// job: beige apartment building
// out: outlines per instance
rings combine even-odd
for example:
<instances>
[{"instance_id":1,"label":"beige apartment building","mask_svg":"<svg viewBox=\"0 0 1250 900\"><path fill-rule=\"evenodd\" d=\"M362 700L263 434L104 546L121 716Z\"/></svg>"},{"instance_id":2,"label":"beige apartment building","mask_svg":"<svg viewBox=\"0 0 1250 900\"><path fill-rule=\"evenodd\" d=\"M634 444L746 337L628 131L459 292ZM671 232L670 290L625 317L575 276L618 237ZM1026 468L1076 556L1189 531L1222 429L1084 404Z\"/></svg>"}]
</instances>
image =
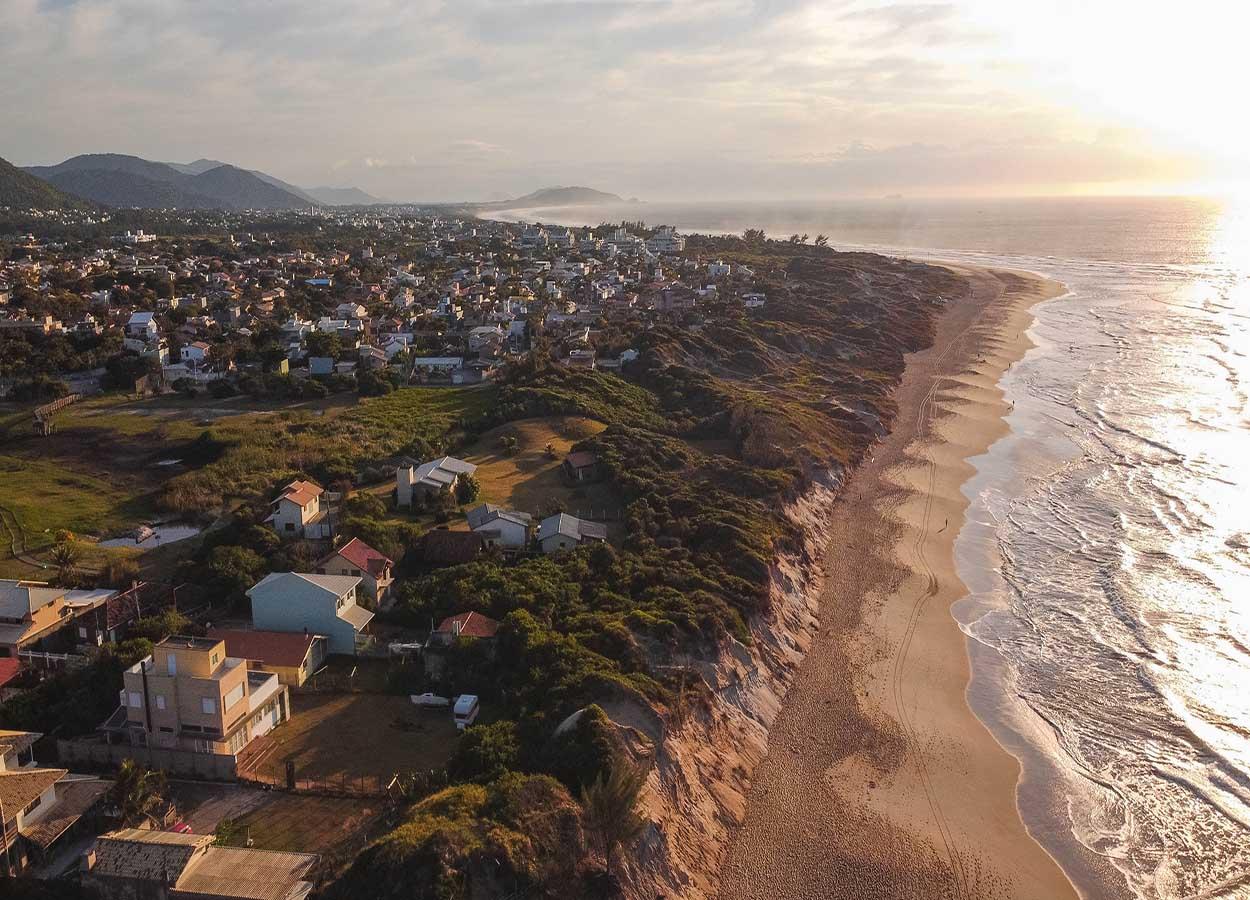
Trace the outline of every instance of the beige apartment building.
<instances>
[{"instance_id":1,"label":"beige apartment building","mask_svg":"<svg viewBox=\"0 0 1250 900\"><path fill-rule=\"evenodd\" d=\"M250 741L268 732L289 717L289 691L275 673L249 668L246 660L228 656L224 639L171 636L155 646L152 654L126 671L121 698L124 720L117 723L129 734L132 745L237 756Z\"/></svg>"}]
</instances>

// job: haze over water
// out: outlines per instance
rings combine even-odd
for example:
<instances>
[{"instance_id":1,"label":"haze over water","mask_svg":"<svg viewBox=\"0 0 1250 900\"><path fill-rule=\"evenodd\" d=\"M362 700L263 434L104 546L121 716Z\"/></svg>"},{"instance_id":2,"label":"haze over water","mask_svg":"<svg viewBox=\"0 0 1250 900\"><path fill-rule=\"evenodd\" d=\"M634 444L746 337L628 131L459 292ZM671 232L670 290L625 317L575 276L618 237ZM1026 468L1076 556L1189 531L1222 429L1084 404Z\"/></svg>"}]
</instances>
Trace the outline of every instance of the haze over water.
<instances>
[{"instance_id":1,"label":"haze over water","mask_svg":"<svg viewBox=\"0 0 1250 900\"><path fill-rule=\"evenodd\" d=\"M972 638L974 682L969 695L975 710L1025 764L1020 801L1025 820L1088 897L1250 897L1250 216L1245 208L1202 200L1152 198L871 202L816 205L629 205L607 208L522 211L521 218L579 225L626 219L675 224L684 230L735 232L761 226L772 236L827 233L834 247L859 247L1036 271L1066 283L1071 293L1035 308L1034 349L1004 377L1012 432L976 461L978 473L965 488L973 503L957 548L970 597L954 611Z\"/></svg>"}]
</instances>

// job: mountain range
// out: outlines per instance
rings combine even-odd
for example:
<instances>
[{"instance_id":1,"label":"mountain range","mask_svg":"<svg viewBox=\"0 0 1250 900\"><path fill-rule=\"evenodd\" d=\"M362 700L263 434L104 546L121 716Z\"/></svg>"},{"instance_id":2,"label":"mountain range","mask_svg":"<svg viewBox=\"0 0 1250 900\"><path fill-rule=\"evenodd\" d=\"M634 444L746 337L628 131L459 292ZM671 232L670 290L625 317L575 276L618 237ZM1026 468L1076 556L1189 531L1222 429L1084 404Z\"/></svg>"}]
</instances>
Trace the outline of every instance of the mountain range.
<instances>
[{"instance_id":1,"label":"mountain range","mask_svg":"<svg viewBox=\"0 0 1250 900\"><path fill-rule=\"evenodd\" d=\"M106 206L125 207L244 210L249 209L283 210L322 205L377 204L382 201L354 188L318 188L305 190L262 172L242 169L216 160L202 159L187 164L157 162L120 154L84 154L55 165L26 167L23 171L66 193Z\"/></svg>"},{"instance_id":2,"label":"mountain range","mask_svg":"<svg viewBox=\"0 0 1250 900\"><path fill-rule=\"evenodd\" d=\"M10 207L16 209L84 209L92 205L76 197L72 196L0 158L0 207Z\"/></svg>"},{"instance_id":3,"label":"mountain range","mask_svg":"<svg viewBox=\"0 0 1250 900\"><path fill-rule=\"evenodd\" d=\"M260 171L242 169L217 160L202 158L189 163L159 162L122 154L83 154L55 165L18 168L0 159L0 206L47 208L85 208L95 205L115 207L243 210L283 210L322 206L351 206L387 203L354 187L326 187L302 188ZM622 203L621 196L581 186L548 187L514 199L464 205L469 209L493 210Z\"/></svg>"}]
</instances>

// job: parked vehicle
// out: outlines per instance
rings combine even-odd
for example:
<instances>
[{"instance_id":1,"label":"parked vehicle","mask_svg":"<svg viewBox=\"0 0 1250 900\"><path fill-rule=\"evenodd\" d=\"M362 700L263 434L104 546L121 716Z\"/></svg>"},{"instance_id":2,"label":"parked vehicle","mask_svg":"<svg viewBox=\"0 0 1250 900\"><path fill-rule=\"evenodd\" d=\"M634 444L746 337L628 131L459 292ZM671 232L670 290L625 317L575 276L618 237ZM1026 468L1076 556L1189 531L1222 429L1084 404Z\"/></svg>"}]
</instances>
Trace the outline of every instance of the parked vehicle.
<instances>
[{"instance_id":1,"label":"parked vehicle","mask_svg":"<svg viewBox=\"0 0 1250 900\"><path fill-rule=\"evenodd\" d=\"M428 692L418 695L410 695L410 699L412 703L420 707L433 708L445 708L451 706L451 699Z\"/></svg>"},{"instance_id":2,"label":"parked vehicle","mask_svg":"<svg viewBox=\"0 0 1250 900\"><path fill-rule=\"evenodd\" d=\"M191 827L184 821L180 820L172 826L171 831L182 834L191 833L192 831Z\"/></svg>"},{"instance_id":3,"label":"parked vehicle","mask_svg":"<svg viewBox=\"0 0 1250 900\"><path fill-rule=\"evenodd\" d=\"M453 712L455 722L457 729L462 730L472 725L478 717L480 709L478 695L459 695L456 700Z\"/></svg>"}]
</instances>

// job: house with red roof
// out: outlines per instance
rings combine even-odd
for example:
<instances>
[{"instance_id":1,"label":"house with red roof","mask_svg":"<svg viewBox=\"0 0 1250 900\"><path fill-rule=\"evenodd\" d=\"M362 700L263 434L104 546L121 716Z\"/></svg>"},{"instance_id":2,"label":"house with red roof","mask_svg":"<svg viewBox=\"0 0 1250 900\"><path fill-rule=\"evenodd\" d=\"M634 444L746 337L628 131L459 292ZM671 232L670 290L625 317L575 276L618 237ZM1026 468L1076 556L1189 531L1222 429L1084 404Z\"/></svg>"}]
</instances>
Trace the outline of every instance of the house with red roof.
<instances>
[{"instance_id":1,"label":"house with red roof","mask_svg":"<svg viewBox=\"0 0 1250 900\"><path fill-rule=\"evenodd\" d=\"M209 627L207 638L225 642L228 657L246 659L249 668L272 672L277 675L280 683L292 686L300 686L325 663L329 648L327 637L309 633L225 629Z\"/></svg>"},{"instance_id":2,"label":"house with red roof","mask_svg":"<svg viewBox=\"0 0 1250 900\"><path fill-rule=\"evenodd\" d=\"M445 618L431 634L427 641L423 655L423 660L426 676L432 679L440 679L446 670L447 657L460 641L468 640L482 644L486 653L493 657L495 640L500 625L497 621L475 611L467 611Z\"/></svg>"},{"instance_id":3,"label":"house with red roof","mask_svg":"<svg viewBox=\"0 0 1250 900\"><path fill-rule=\"evenodd\" d=\"M296 480L285 487L282 492L271 504L271 514L266 520L282 538L328 539L333 532L323 488L309 481Z\"/></svg>"},{"instance_id":4,"label":"house with red roof","mask_svg":"<svg viewBox=\"0 0 1250 900\"><path fill-rule=\"evenodd\" d=\"M359 576L364 593L382 608L386 608L391 598L391 589L394 579L394 561L357 538L353 538L317 563L316 573L330 575Z\"/></svg>"}]
</instances>

